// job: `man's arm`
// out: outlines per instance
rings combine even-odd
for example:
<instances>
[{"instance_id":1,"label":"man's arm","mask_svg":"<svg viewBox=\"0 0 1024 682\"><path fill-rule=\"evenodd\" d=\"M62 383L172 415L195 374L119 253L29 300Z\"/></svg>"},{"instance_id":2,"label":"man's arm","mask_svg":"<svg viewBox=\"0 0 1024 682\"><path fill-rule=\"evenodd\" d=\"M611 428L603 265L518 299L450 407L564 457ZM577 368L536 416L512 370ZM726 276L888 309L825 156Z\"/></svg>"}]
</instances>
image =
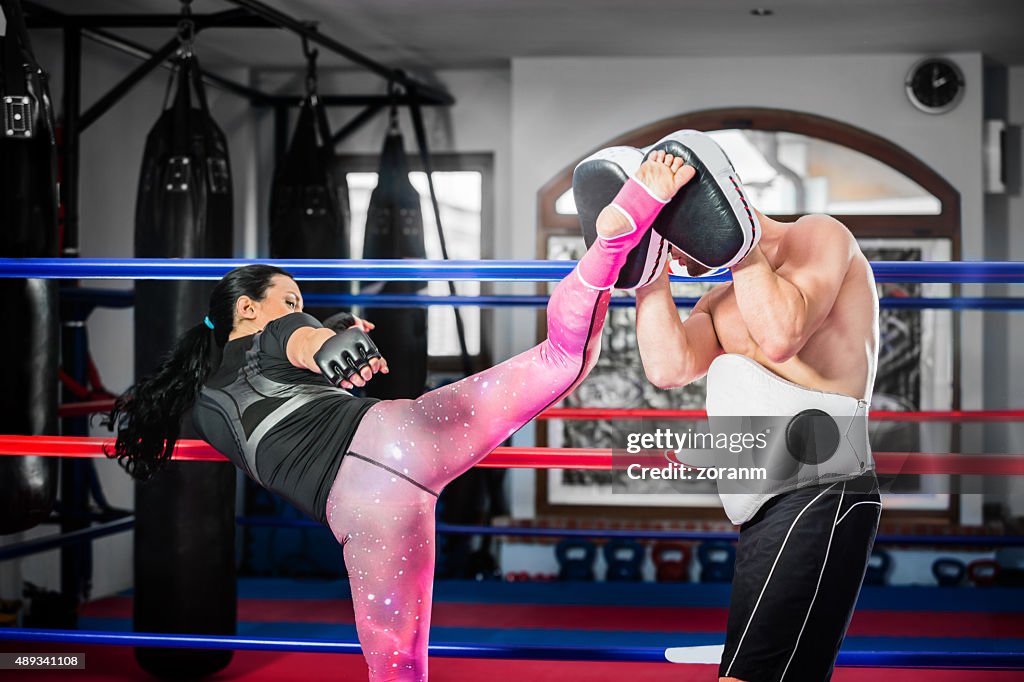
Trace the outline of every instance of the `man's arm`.
<instances>
[{"instance_id":1,"label":"man's arm","mask_svg":"<svg viewBox=\"0 0 1024 682\"><path fill-rule=\"evenodd\" d=\"M829 216L813 215L801 218L789 228L785 237L783 265L775 272L758 246L732 271L735 294L740 312L752 338L771 362L783 363L797 354L830 313L857 247L851 234L842 224Z\"/></svg>"},{"instance_id":2,"label":"man's arm","mask_svg":"<svg viewBox=\"0 0 1024 682\"><path fill-rule=\"evenodd\" d=\"M667 269L662 276L650 285L637 290L637 306L636 329L638 345L646 376L651 383L663 389L686 385L706 374L711 363L722 351L705 298L699 300L686 320L682 321L672 298Z\"/></svg>"}]
</instances>

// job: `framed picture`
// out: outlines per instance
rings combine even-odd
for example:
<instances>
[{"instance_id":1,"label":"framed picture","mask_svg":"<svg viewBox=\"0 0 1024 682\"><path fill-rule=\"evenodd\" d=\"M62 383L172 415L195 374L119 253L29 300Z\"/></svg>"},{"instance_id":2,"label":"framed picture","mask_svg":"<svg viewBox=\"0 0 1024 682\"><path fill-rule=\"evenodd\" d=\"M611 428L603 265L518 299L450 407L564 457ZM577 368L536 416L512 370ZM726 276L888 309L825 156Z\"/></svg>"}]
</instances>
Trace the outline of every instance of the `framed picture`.
<instances>
[{"instance_id":1,"label":"framed picture","mask_svg":"<svg viewBox=\"0 0 1024 682\"><path fill-rule=\"evenodd\" d=\"M879 342L878 365L871 406L876 411L950 410L954 408L954 352L956 336L953 313L947 310L893 309L882 308L879 317ZM948 424L900 422L873 420L869 422L872 448L879 452L953 452L959 450L959 430ZM950 477L942 475L925 476L901 474L895 480L882 478L883 501L887 509L948 511L953 499L949 493ZM941 261L950 259L949 242L941 239L901 240L859 240L861 248L870 261ZM878 285L879 297L949 297L953 292L950 284L927 284L895 283Z\"/></svg>"}]
</instances>

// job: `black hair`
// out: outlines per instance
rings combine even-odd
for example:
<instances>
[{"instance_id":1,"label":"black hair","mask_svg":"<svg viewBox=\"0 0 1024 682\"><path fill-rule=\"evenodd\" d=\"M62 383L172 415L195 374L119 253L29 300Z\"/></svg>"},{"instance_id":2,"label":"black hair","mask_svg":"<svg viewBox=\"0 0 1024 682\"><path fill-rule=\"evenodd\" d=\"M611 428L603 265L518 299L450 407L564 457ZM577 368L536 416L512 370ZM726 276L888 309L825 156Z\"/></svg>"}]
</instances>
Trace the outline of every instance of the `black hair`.
<instances>
[{"instance_id":1,"label":"black hair","mask_svg":"<svg viewBox=\"0 0 1024 682\"><path fill-rule=\"evenodd\" d=\"M237 300L244 295L261 302L276 275L292 277L287 271L270 265L255 264L237 268L229 272L217 283L210 296L207 317L214 326L211 330L204 320L182 334L172 349L164 358L155 373L140 380L117 398L111 411L104 420L104 425L118 433L113 451L103 450L107 457L116 459L133 478L146 481L171 457L180 433L182 418L195 401L201 388L212 372L215 358L226 343L234 324L234 311Z\"/></svg>"}]
</instances>

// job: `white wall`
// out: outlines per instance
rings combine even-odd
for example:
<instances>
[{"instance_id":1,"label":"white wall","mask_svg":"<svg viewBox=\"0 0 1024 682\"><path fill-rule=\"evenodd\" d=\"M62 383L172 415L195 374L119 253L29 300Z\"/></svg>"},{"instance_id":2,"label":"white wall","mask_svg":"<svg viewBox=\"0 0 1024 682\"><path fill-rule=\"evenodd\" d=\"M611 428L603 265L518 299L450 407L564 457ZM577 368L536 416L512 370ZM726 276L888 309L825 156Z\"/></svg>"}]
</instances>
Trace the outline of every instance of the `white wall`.
<instances>
[{"instance_id":1,"label":"white wall","mask_svg":"<svg viewBox=\"0 0 1024 682\"><path fill-rule=\"evenodd\" d=\"M693 111L730 106L780 107L830 117L871 131L907 149L944 176L962 193L963 259L983 258L982 131L982 58L980 54L953 54L967 81L964 99L954 111L941 116L928 116L910 106L902 83L918 55L875 55L755 58L634 58L527 58L512 60L512 223L516 230L499 236L497 252L507 258L534 258L536 194L540 187L564 167L606 141L651 122ZM983 393L981 351L983 330L978 313L961 315L963 408L981 408ZM497 338L508 340L508 354L535 341L534 317L530 311L517 311L502 317ZM512 499L521 501L516 514L532 515L532 472L515 473ZM981 505L976 498L965 507L975 516ZM967 287L966 295L981 294L980 287ZM521 434L520 442L525 444L532 434Z\"/></svg>"}]
</instances>

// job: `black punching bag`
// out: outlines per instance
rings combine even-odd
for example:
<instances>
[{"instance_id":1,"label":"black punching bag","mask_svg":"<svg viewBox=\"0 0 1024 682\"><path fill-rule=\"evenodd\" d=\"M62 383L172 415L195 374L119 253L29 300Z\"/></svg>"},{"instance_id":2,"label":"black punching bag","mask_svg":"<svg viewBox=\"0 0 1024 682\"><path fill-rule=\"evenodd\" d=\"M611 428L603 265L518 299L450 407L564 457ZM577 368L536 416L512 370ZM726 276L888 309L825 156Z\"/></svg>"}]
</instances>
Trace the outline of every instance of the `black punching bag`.
<instances>
[{"instance_id":1,"label":"black punching bag","mask_svg":"<svg viewBox=\"0 0 1024 682\"><path fill-rule=\"evenodd\" d=\"M297 124L289 148L275 170L270 203L270 257L276 259L348 259L350 255L348 226L349 222L348 192L343 175L337 180L332 170L333 150L325 111L315 92L311 90L301 106ZM349 293L348 283L309 282L301 284L303 293ZM337 307L306 307L305 311L321 320L336 312Z\"/></svg>"},{"instance_id":2,"label":"black punching bag","mask_svg":"<svg viewBox=\"0 0 1024 682\"><path fill-rule=\"evenodd\" d=\"M236 579L234 561L235 468L224 463L168 462L151 481L136 484L134 627L136 631L228 635L236 632ZM147 136L137 198L135 232L135 257L230 258L232 254L232 187L226 139L209 114L196 58L188 53L179 60L171 77L175 95ZM204 320L213 283L186 280L172 282L138 281L135 290L135 360L137 377L150 375L181 333ZM228 665L233 652L188 649L136 648L136 658L143 668L159 677L196 678L215 672ZM187 414L180 437L197 437Z\"/></svg>"},{"instance_id":3,"label":"black punching bag","mask_svg":"<svg viewBox=\"0 0 1024 682\"><path fill-rule=\"evenodd\" d=\"M57 257L58 249L56 151L53 113L45 76L33 57L18 0L0 0L0 7L6 20L6 32L0 36L0 221L0 257ZM0 433L26 435L56 434L58 345L57 280L52 280L0 279L0 298L3 302L3 321L8 331L0 336L0 388ZM57 490L59 458L0 456L0 534L19 532L37 525L51 513Z\"/></svg>"},{"instance_id":4,"label":"black punching bag","mask_svg":"<svg viewBox=\"0 0 1024 682\"><path fill-rule=\"evenodd\" d=\"M409 180L403 139L393 122L386 137L381 155L377 185L372 193L368 209L364 245L364 259L425 259L424 230L419 195ZM376 308L366 307L363 316L377 326L372 337L389 364L390 373L386 375L377 374L367 385L366 394L382 399L417 398L424 392L427 372L427 308ZM426 287L426 282L394 282L364 283L361 291L379 293L415 293Z\"/></svg>"}]
</instances>

